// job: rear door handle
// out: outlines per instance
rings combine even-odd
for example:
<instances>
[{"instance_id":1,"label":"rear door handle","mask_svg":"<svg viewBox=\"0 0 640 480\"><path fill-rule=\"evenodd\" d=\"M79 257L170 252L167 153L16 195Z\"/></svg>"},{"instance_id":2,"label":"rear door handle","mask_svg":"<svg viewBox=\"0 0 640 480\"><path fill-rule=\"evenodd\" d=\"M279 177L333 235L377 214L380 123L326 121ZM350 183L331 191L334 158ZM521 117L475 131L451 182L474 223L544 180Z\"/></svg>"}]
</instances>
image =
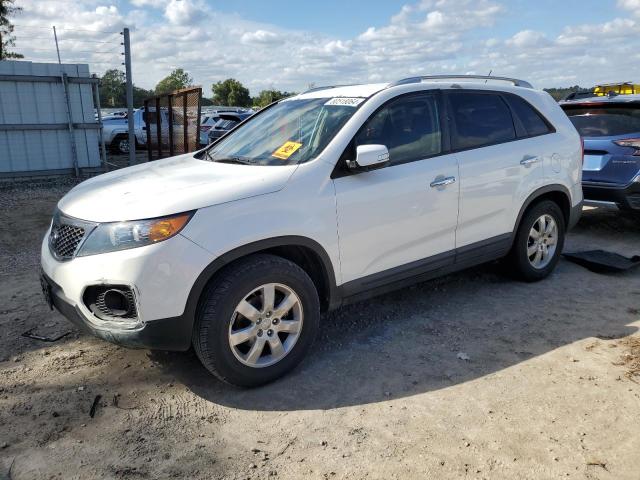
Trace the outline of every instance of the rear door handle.
<instances>
[{"instance_id":1,"label":"rear door handle","mask_svg":"<svg viewBox=\"0 0 640 480\"><path fill-rule=\"evenodd\" d=\"M448 177L444 177L438 176L434 181L430 183L430 187L433 188L442 187L455 183L456 179L456 178L452 176Z\"/></svg>"},{"instance_id":2,"label":"rear door handle","mask_svg":"<svg viewBox=\"0 0 640 480\"><path fill-rule=\"evenodd\" d=\"M520 164L526 167L527 167L539 161L539 157L535 156L527 155L520 161Z\"/></svg>"}]
</instances>

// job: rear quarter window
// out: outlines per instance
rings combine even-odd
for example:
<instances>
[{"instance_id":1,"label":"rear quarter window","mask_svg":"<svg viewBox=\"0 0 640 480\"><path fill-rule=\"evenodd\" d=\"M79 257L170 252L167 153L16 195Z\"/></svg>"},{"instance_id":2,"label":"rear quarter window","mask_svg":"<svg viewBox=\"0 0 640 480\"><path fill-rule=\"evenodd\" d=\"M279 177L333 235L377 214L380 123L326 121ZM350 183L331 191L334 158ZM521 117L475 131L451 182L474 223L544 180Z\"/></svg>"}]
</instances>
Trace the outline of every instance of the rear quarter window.
<instances>
[{"instance_id":1,"label":"rear quarter window","mask_svg":"<svg viewBox=\"0 0 640 480\"><path fill-rule=\"evenodd\" d=\"M640 134L640 105L612 105L600 105L583 106L575 105L567 106L563 106L565 112L582 137L594 137L617 136L631 134Z\"/></svg>"},{"instance_id":2,"label":"rear quarter window","mask_svg":"<svg viewBox=\"0 0 640 480\"><path fill-rule=\"evenodd\" d=\"M454 150L461 150L491 145L516 140L516 133L511 113L508 106L499 94L467 92L450 92L448 96L451 107L454 134L452 140L452 146Z\"/></svg>"},{"instance_id":3,"label":"rear quarter window","mask_svg":"<svg viewBox=\"0 0 640 480\"><path fill-rule=\"evenodd\" d=\"M524 128L527 136L537 136L553 132L548 123L534 107L527 102L527 101L516 95L508 95L508 101L514 113L521 123L523 128Z\"/></svg>"}]
</instances>

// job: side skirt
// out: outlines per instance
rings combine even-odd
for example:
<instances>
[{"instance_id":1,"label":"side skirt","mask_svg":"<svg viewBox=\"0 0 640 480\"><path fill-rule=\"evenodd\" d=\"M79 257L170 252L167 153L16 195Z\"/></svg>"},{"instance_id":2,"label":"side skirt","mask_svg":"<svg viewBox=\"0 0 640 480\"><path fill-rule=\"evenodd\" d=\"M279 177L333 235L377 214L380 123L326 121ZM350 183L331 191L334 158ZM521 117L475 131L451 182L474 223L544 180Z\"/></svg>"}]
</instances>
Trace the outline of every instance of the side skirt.
<instances>
[{"instance_id":1,"label":"side skirt","mask_svg":"<svg viewBox=\"0 0 640 480\"><path fill-rule=\"evenodd\" d=\"M492 238L407 264L351 281L337 287L338 293L342 300L341 305L357 302L385 293L403 288L413 284L425 281L462 270L501 258L507 255L512 245L513 233L507 233Z\"/></svg>"}]
</instances>

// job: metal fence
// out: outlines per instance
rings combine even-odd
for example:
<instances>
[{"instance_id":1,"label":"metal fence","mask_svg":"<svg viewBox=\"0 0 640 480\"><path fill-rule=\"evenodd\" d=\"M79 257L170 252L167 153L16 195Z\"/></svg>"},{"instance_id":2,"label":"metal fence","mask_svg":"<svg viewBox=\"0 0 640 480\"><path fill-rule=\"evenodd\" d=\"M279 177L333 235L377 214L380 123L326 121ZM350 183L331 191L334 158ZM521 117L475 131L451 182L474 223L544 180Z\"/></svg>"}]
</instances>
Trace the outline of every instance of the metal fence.
<instances>
[{"instance_id":1,"label":"metal fence","mask_svg":"<svg viewBox=\"0 0 640 480\"><path fill-rule=\"evenodd\" d=\"M37 63L22 61L1 61L0 66L0 177L12 177L28 175L39 175L62 174L99 171L101 165L100 144L100 125L94 114L97 97L97 79L90 76L88 65L74 64Z\"/></svg>"},{"instance_id":2,"label":"metal fence","mask_svg":"<svg viewBox=\"0 0 640 480\"><path fill-rule=\"evenodd\" d=\"M144 121L146 132L146 142L148 161L194 151L199 148L199 140L202 88L189 88L147 99L144 103Z\"/></svg>"}]
</instances>

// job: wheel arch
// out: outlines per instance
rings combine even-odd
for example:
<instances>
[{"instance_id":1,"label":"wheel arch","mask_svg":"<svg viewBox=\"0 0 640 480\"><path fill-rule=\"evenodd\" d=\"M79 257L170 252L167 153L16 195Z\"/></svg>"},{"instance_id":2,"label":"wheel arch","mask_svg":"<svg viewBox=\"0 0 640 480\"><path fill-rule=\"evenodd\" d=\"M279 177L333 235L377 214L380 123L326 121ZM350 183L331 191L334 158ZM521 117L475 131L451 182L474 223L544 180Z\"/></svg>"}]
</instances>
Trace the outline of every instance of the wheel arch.
<instances>
[{"instance_id":1,"label":"wheel arch","mask_svg":"<svg viewBox=\"0 0 640 480\"><path fill-rule=\"evenodd\" d=\"M261 240L244 245L231 250L218 257L203 270L194 283L189 294L183 317L189 322L192 330L199 302L206 286L226 267L241 259L253 254L264 253L275 255L289 260L301 267L310 277L318 290L322 310L326 311L339 306L340 300L337 290L333 265L327 252L319 243L307 237L297 236L282 236Z\"/></svg>"},{"instance_id":2,"label":"wheel arch","mask_svg":"<svg viewBox=\"0 0 640 480\"><path fill-rule=\"evenodd\" d=\"M566 229L568 229L571 221L571 195L569 191L564 185L558 184L552 184L539 188L529 195L520 209L513 229L512 242L515 240L515 233L518 229L523 216L531 207L543 200L552 200L559 206L563 214Z\"/></svg>"}]
</instances>

